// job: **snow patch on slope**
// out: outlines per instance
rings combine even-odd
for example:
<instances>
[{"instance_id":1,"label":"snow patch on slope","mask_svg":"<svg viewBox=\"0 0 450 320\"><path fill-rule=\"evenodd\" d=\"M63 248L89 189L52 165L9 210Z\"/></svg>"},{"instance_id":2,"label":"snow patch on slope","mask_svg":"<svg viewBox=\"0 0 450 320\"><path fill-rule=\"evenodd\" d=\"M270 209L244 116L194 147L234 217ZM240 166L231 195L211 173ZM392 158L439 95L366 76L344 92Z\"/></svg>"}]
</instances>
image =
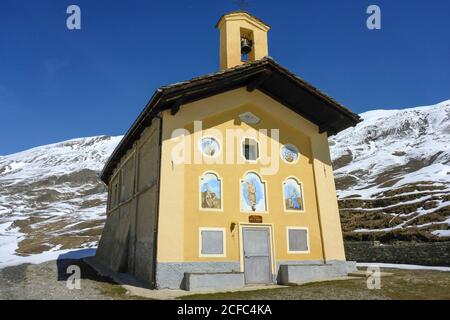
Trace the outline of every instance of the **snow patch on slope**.
<instances>
[{"instance_id":1,"label":"snow patch on slope","mask_svg":"<svg viewBox=\"0 0 450 320\"><path fill-rule=\"evenodd\" d=\"M357 233L404 232L399 238L410 236L422 238L428 235L440 237L448 237L450 203L450 99L436 105L399 110L374 110L360 114L363 121L353 128L348 129L329 139L344 232L349 235L353 232Z\"/></svg>"},{"instance_id":2,"label":"snow patch on slope","mask_svg":"<svg viewBox=\"0 0 450 320\"><path fill-rule=\"evenodd\" d=\"M335 170L336 179L348 177L352 178L354 183L346 188L340 188L338 197L343 198L354 195L358 195L363 198L370 198L375 194L390 188L394 188L411 183L423 181L430 181L446 185L450 184L450 99L436 105L402 110L377 110L366 112L360 115L363 121L354 128L347 129L335 136L330 138L331 156L334 161L346 156L352 160ZM389 186L382 186L385 182Z\"/></svg>"},{"instance_id":3,"label":"snow patch on slope","mask_svg":"<svg viewBox=\"0 0 450 320\"><path fill-rule=\"evenodd\" d=\"M107 195L105 187L97 176L106 161L122 137L97 136L99 137L80 138L33 148L22 152L0 157L0 267L23 263L38 263L55 258L76 248L94 248L97 244L98 236L103 226Z\"/></svg>"}]
</instances>

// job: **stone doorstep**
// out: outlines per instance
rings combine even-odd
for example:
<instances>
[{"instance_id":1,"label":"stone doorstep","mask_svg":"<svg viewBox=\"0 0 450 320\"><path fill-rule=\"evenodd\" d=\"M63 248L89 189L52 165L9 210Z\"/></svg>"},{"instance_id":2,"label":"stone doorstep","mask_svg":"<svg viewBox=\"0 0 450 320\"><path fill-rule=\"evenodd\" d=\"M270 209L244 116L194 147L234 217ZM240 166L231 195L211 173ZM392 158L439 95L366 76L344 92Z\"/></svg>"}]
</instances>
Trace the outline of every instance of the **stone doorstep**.
<instances>
[{"instance_id":1,"label":"stone doorstep","mask_svg":"<svg viewBox=\"0 0 450 320\"><path fill-rule=\"evenodd\" d=\"M279 270L279 275L278 279L281 284L300 284L312 282L318 282L326 280L344 278L348 276L348 267L346 266L342 269L342 265L330 264L331 263L322 264L318 264L314 263L310 264L306 263L307 264L284 264L280 265Z\"/></svg>"},{"instance_id":2,"label":"stone doorstep","mask_svg":"<svg viewBox=\"0 0 450 320\"><path fill-rule=\"evenodd\" d=\"M188 291L213 291L234 290L242 289L245 285L244 273L240 272L211 272L195 273L187 272L184 274L185 282L185 289Z\"/></svg>"},{"instance_id":3,"label":"stone doorstep","mask_svg":"<svg viewBox=\"0 0 450 320\"><path fill-rule=\"evenodd\" d=\"M346 261L345 263L346 265L347 273L350 273L358 270L357 267L357 262L355 261Z\"/></svg>"}]
</instances>

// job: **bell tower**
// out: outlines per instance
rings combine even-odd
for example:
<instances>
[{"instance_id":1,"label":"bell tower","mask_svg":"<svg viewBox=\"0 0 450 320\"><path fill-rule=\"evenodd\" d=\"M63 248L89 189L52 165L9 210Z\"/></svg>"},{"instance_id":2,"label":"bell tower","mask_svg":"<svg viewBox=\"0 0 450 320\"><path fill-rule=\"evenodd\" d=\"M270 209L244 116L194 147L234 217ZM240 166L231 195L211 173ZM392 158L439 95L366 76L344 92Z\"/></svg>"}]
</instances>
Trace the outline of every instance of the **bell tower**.
<instances>
[{"instance_id":1,"label":"bell tower","mask_svg":"<svg viewBox=\"0 0 450 320\"><path fill-rule=\"evenodd\" d=\"M268 55L268 33L270 26L257 18L243 11L235 11L222 16L216 26L220 32L220 67L222 70L240 65L246 62L258 60Z\"/></svg>"}]
</instances>

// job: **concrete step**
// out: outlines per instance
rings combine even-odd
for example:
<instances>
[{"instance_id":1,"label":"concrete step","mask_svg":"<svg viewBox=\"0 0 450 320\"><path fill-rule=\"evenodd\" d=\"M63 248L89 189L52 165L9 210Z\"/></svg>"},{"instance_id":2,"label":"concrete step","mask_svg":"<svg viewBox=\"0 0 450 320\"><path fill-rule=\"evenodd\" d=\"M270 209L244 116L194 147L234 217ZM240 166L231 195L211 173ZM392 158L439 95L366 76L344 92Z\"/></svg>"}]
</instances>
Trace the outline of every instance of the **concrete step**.
<instances>
[{"instance_id":1,"label":"concrete step","mask_svg":"<svg viewBox=\"0 0 450 320\"><path fill-rule=\"evenodd\" d=\"M214 291L219 290L221 291L242 289L245 286L244 273L236 272L219 272L217 273L185 273L185 289L189 291Z\"/></svg>"}]
</instances>

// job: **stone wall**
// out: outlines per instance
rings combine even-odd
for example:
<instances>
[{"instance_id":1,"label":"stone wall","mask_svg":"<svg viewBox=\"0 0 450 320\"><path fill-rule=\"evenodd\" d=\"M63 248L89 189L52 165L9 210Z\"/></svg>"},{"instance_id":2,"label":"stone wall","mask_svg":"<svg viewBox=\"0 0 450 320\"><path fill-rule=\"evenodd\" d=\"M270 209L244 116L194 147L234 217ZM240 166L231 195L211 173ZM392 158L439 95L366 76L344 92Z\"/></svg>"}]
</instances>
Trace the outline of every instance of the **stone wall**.
<instances>
[{"instance_id":1,"label":"stone wall","mask_svg":"<svg viewBox=\"0 0 450 320\"><path fill-rule=\"evenodd\" d=\"M450 242L426 242L422 243L406 242L400 242L389 244L374 245L374 242L359 242L347 241L345 244L346 257L348 261L369 262L390 263L423 265L434 266L450 266Z\"/></svg>"}]
</instances>

